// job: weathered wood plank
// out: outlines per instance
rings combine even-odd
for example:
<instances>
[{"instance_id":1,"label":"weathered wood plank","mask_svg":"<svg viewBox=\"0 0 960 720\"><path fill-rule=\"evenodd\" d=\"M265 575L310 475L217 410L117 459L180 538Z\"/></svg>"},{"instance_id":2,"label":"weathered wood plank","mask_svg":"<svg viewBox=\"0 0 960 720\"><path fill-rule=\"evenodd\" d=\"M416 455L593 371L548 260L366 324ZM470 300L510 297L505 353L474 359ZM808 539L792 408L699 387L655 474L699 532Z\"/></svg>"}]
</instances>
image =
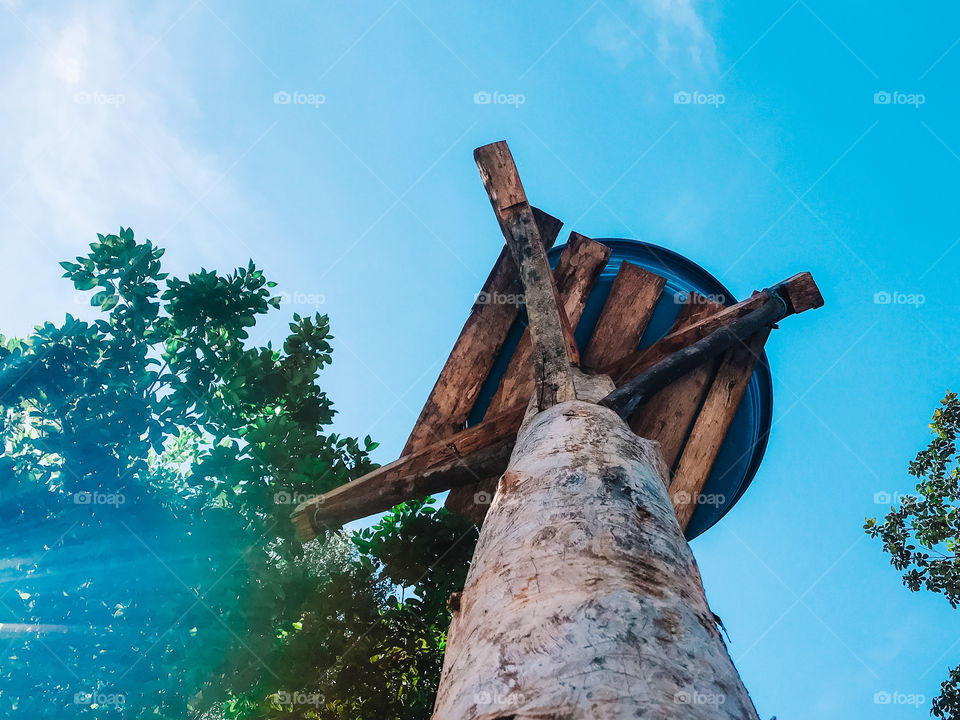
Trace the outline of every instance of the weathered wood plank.
<instances>
[{"instance_id":1,"label":"weathered wood plank","mask_svg":"<svg viewBox=\"0 0 960 720\"><path fill-rule=\"evenodd\" d=\"M582 359L583 366L589 368L602 368L624 357L637 348L666 282L664 278L628 262L623 261L614 280L608 297Z\"/></svg>"},{"instance_id":2,"label":"weathered wood plank","mask_svg":"<svg viewBox=\"0 0 960 720\"><path fill-rule=\"evenodd\" d=\"M667 468L671 471L675 466L687 436L716 370L719 361L715 359L693 370L655 394L634 413L630 423L631 427L638 436L658 442ZM671 331L677 331L721 310L724 306L691 292L679 313Z\"/></svg>"},{"instance_id":3,"label":"weathered wood plank","mask_svg":"<svg viewBox=\"0 0 960 720\"><path fill-rule=\"evenodd\" d=\"M579 320L591 291L610 254L609 248L577 233L572 232L554 271L555 282L567 315L574 328ZM524 332L498 388L486 412L487 418L527 403L534 389L532 346L528 332ZM499 474L450 491L445 502L445 508L479 524L482 521L496 488Z\"/></svg>"},{"instance_id":4,"label":"weathered wood plank","mask_svg":"<svg viewBox=\"0 0 960 720\"><path fill-rule=\"evenodd\" d=\"M574 331L591 292L610 255L610 249L602 244L573 232L562 252L554 272L555 283L566 315ZM534 373L532 355L532 345L528 328L523 334L487 410L488 413L495 414L527 401L534 390Z\"/></svg>"},{"instance_id":5,"label":"weathered wood plank","mask_svg":"<svg viewBox=\"0 0 960 720\"><path fill-rule=\"evenodd\" d=\"M759 292L740 302L668 336L648 347L634 352L601 369L604 373L609 374L618 386L644 372L669 355L705 337L721 327L728 325L763 306L769 298L769 292ZM820 307L824 302L810 273L806 272L796 275L773 287L788 304L787 315L795 314Z\"/></svg>"},{"instance_id":6,"label":"weathered wood plank","mask_svg":"<svg viewBox=\"0 0 960 720\"><path fill-rule=\"evenodd\" d=\"M493 208L518 267L523 290L533 351L534 373L536 379L535 408L541 411L555 404L576 398L573 368L579 361L571 327L562 306L543 245L513 159L506 142L501 141L476 148L474 157Z\"/></svg>"},{"instance_id":7,"label":"weathered wood plank","mask_svg":"<svg viewBox=\"0 0 960 720\"><path fill-rule=\"evenodd\" d=\"M758 309L739 319L714 331L707 336L686 347L678 350L646 371L628 381L601 400L600 404L612 409L624 418L629 418L637 407L661 389L714 358L745 342L762 329L773 327L787 315L788 307L781 297L764 291L765 301Z\"/></svg>"},{"instance_id":8,"label":"weathered wood plank","mask_svg":"<svg viewBox=\"0 0 960 720\"><path fill-rule=\"evenodd\" d=\"M669 491L681 529L685 529L695 510L704 486L741 401L770 331L768 327L753 336L744 344L739 344L727 352L719 368L684 448L671 482Z\"/></svg>"},{"instance_id":9,"label":"weathered wood plank","mask_svg":"<svg viewBox=\"0 0 960 720\"><path fill-rule=\"evenodd\" d=\"M304 541L316 536L318 530L335 528L347 522L385 511L402 502L436 493L504 472L525 408L520 407L504 415L494 417L380 468L358 479L308 500L297 507L292 516L299 538Z\"/></svg>"},{"instance_id":10,"label":"weathered wood plank","mask_svg":"<svg viewBox=\"0 0 960 720\"><path fill-rule=\"evenodd\" d=\"M450 436L462 429L480 391L519 312L519 304L509 301L522 293L517 266L510 250L505 246L484 285L438 379L425 404L406 444L402 454L407 455L423 448L436 441ZM562 225L561 221L533 207L533 212L545 248L549 249L554 244Z\"/></svg>"}]
</instances>

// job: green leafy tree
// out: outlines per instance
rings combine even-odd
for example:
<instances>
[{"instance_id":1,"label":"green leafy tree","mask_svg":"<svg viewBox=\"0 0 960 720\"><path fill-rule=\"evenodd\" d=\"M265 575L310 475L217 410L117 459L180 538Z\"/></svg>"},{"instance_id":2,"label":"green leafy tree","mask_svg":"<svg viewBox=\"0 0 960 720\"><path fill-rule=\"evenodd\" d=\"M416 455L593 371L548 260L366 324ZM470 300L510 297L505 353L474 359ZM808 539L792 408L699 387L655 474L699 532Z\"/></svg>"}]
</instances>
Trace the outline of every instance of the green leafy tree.
<instances>
[{"instance_id":1,"label":"green leafy tree","mask_svg":"<svg viewBox=\"0 0 960 720\"><path fill-rule=\"evenodd\" d=\"M955 393L948 392L935 412L930 427L935 437L926 449L920 452L909 466L909 473L917 478L916 495L903 496L899 506L892 509L879 524L875 518L866 520L865 530L872 537L881 539L894 567L902 573L904 584L912 591L926 590L943 595L954 609L960 604L960 471L958 464L957 437L960 428L960 403ZM949 720L960 718L960 665L950 670L948 678L942 683L940 695L934 699L931 714Z\"/></svg>"},{"instance_id":2,"label":"green leafy tree","mask_svg":"<svg viewBox=\"0 0 960 720\"><path fill-rule=\"evenodd\" d=\"M212 718L427 718L435 691L449 616L445 598L462 584L477 530L426 501L399 506L374 527L355 534L333 533L305 546L296 540L289 517L296 501L336 487L375 468L369 456L376 444L327 432L335 411L316 381L331 358L329 318L294 316L280 348L252 344L249 331L281 302L254 263L224 276L204 269L181 280L161 272L162 249L122 228L118 235L99 236L87 255L62 264L66 276L102 313L91 323L67 315L62 324L45 323L24 339L0 340L0 551L0 623L0 715L20 711L37 717Z\"/></svg>"}]
</instances>

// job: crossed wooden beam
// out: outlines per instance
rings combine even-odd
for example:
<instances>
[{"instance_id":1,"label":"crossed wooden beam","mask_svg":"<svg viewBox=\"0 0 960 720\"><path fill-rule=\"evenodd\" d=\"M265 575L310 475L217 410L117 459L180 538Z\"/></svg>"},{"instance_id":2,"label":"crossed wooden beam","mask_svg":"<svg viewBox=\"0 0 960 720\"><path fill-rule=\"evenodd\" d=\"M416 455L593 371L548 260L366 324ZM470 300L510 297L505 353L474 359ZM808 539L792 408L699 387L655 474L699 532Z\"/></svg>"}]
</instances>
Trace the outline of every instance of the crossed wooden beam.
<instances>
[{"instance_id":1,"label":"crossed wooden beam","mask_svg":"<svg viewBox=\"0 0 960 720\"><path fill-rule=\"evenodd\" d=\"M668 335L644 349L636 349L667 280L625 261L620 268L592 336L581 358L573 333L595 283L610 256L610 248L573 232L552 272L546 254L558 236L562 222L530 205L506 142L498 142L478 148L473 154L506 242L398 460L298 506L292 516L299 537L305 541L344 524L389 509L402 502L450 490L446 507L480 523L509 459L518 432L525 419L564 400L581 399L602 403L629 421L636 434L658 441L667 467L671 469L670 493L681 528L689 521L771 329L784 317L822 306L823 299L810 273L801 273L728 307L691 293ZM523 293L528 326L480 423L463 428L520 311L519 304L495 300Z\"/></svg>"}]
</instances>

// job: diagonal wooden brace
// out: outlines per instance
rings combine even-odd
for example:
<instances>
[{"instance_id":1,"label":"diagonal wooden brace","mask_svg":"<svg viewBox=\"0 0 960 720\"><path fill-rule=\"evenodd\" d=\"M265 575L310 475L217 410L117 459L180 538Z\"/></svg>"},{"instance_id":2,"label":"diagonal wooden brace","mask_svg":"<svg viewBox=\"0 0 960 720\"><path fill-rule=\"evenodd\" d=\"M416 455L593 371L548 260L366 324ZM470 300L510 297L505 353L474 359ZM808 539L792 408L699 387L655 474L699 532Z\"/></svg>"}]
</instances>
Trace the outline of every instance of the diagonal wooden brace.
<instances>
[{"instance_id":1,"label":"diagonal wooden brace","mask_svg":"<svg viewBox=\"0 0 960 720\"><path fill-rule=\"evenodd\" d=\"M320 532L388 509L402 502L474 483L478 480L499 475L506 467L515 437L524 417L526 409L523 404L487 418L480 423L404 456L392 463L323 495L312 498L297 507L292 516L301 540L309 540ZM771 298L764 292L683 328L641 352L643 359L631 358L632 366L666 357L764 307ZM771 288L786 299L789 314L820 307L823 303L809 273L804 273ZM695 497L702 483L699 477L689 482L679 481L676 492L686 491L686 498ZM737 405L736 398L724 400L718 400L728 414ZM713 457L716 449L707 441L703 455ZM679 470L674 480L684 476Z\"/></svg>"},{"instance_id":2,"label":"diagonal wooden brace","mask_svg":"<svg viewBox=\"0 0 960 720\"><path fill-rule=\"evenodd\" d=\"M496 302L497 298L508 296L516 297L522 293L516 264L509 248L505 246L486 280L455 344L416 422L402 453L408 455L455 434L463 428L471 410L520 311L519 304L512 302ZM560 220L534 207L533 213L546 250L553 246L562 225Z\"/></svg>"},{"instance_id":3,"label":"diagonal wooden brace","mask_svg":"<svg viewBox=\"0 0 960 720\"><path fill-rule=\"evenodd\" d=\"M298 537L304 543L322 532L335 529L348 522L389 510L397 504L473 483L482 478L501 474L505 469L526 408L520 406L506 413L492 417L449 438L430 445L324 494L309 499L297 507L292 514Z\"/></svg>"},{"instance_id":4,"label":"diagonal wooden brace","mask_svg":"<svg viewBox=\"0 0 960 720\"><path fill-rule=\"evenodd\" d=\"M594 369L609 375L618 386L645 371L671 354L705 337L720 327L727 325L761 307L768 298L762 293L755 293L752 297L737 303L667 336L646 348L634 351L617 360ZM823 299L811 274L804 271L770 288L787 301L788 315L797 314L823 306Z\"/></svg>"},{"instance_id":5,"label":"diagonal wooden brace","mask_svg":"<svg viewBox=\"0 0 960 720\"><path fill-rule=\"evenodd\" d=\"M573 332L562 306L537 227L514 161L506 143L502 141L476 148L474 157L501 229L518 265L524 293L533 352L536 386L532 403L536 411L541 411L555 404L576 398L573 369L579 360Z\"/></svg>"},{"instance_id":6,"label":"diagonal wooden brace","mask_svg":"<svg viewBox=\"0 0 960 720\"><path fill-rule=\"evenodd\" d=\"M615 390L602 400L600 404L610 408L627 420L639 405L667 385L701 364L725 351L738 342L743 343L756 333L773 325L791 313L787 300L775 291L766 290L761 294L765 296L763 304L748 314L727 325L720 327L691 345L678 350L646 371Z\"/></svg>"}]
</instances>

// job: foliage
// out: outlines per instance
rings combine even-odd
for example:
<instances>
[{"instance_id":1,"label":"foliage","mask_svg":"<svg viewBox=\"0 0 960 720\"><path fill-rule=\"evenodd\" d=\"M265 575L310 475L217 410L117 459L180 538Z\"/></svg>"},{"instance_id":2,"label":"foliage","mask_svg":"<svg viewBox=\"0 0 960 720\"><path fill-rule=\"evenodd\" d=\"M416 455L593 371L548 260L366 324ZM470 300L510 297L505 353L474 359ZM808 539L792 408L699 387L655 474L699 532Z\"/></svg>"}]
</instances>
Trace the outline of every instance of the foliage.
<instances>
[{"instance_id":1,"label":"foliage","mask_svg":"<svg viewBox=\"0 0 960 720\"><path fill-rule=\"evenodd\" d=\"M316 380L331 358L329 318L294 316L281 348L251 343L250 332L280 301L253 262L225 276L206 269L180 280L161 271L162 250L122 229L118 235L99 236L87 255L61 264L77 290L87 292L102 315L91 323L67 315L63 324L44 323L25 339L3 340L0 352L0 492L6 501L0 508L0 598L0 716L17 709L38 717L175 718L193 716L248 718L428 718L449 618L443 601L463 580L477 530L424 501L398 507L374 528L355 535L337 533L305 546L296 541L289 515L297 501L342 484L376 467L369 456L376 444L326 432L335 410Z\"/></svg>"},{"instance_id":2,"label":"foliage","mask_svg":"<svg viewBox=\"0 0 960 720\"><path fill-rule=\"evenodd\" d=\"M865 530L872 537L881 539L894 567L902 573L904 584L914 592L923 588L943 595L954 609L960 604L960 471L957 452L957 436L960 429L960 403L955 393L948 392L935 412L930 426L935 436L927 448L919 453L909 466L909 473L920 480L916 487L917 495L903 496L899 507L892 508L880 524L875 518L866 520ZM936 717L955 720L960 717L960 666L951 669L948 679L943 682L940 696L933 701L932 714Z\"/></svg>"}]
</instances>

